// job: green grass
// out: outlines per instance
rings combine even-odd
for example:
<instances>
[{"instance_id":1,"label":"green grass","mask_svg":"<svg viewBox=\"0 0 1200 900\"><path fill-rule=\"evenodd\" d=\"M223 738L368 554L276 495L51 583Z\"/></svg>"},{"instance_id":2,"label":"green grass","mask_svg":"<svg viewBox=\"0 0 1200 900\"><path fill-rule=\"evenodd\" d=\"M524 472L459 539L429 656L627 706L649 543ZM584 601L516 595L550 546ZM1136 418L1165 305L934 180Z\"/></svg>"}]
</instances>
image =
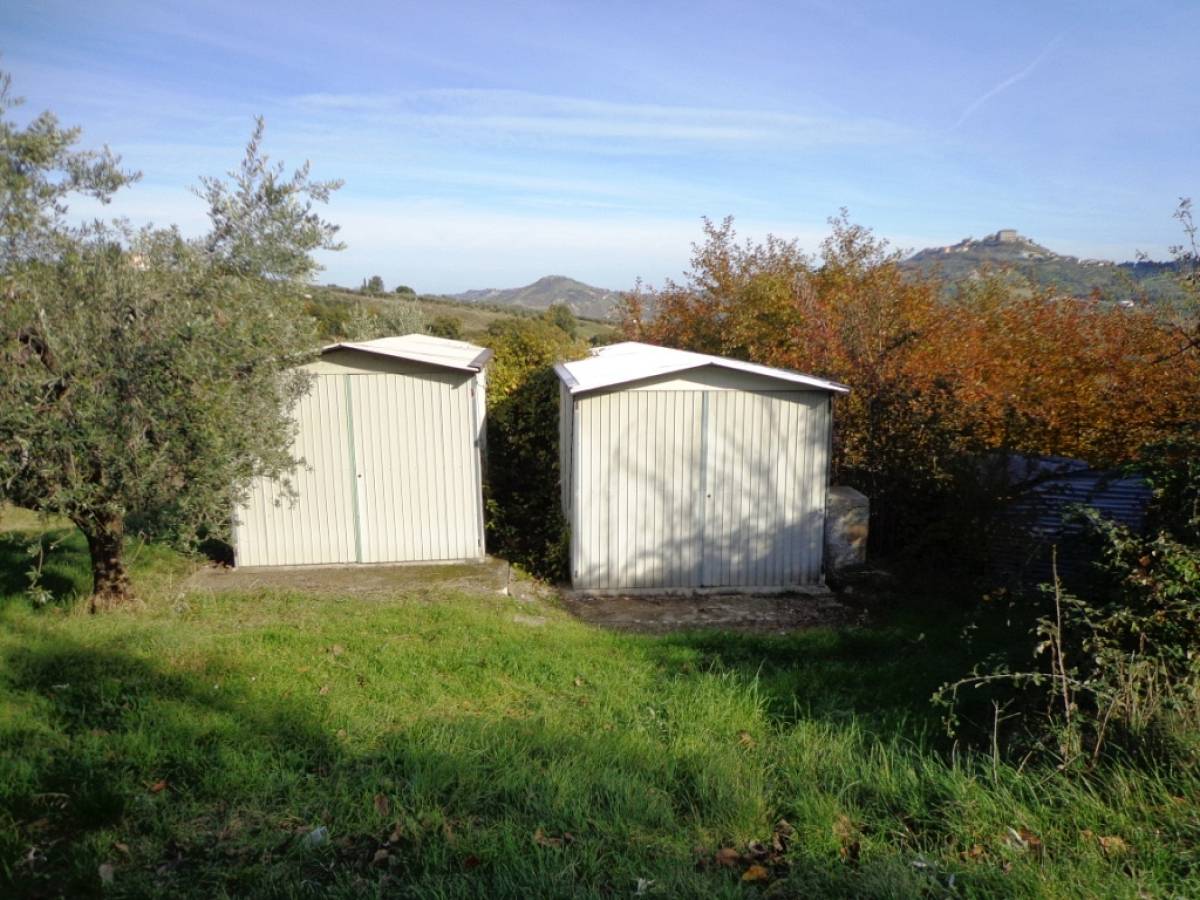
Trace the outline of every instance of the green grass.
<instances>
[{"instance_id":1,"label":"green grass","mask_svg":"<svg viewBox=\"0 0 1200 900\"><path fill-rule=\"evenodd\" d=\"M1030 764L1023 770L948 746L927 700L933 688L966 665L953 617L944 614L897 616L885 626L774 637L706 633L651 637L597 631L554 608L431 585L391 599L337 599L271 593L213 597L180 590L181 560L152 546L138 556L136 580L148 604L140 611L89 618L68 601L35 610L21 593L24 579L5 576L0 625L0 895L223 896L624 897L647 879L646 897L1196 896L1199 836L1197 772L1112 768L1085 781ZM781 817L794 829L785 851L764 863L766 880L743 881L749 859L724 868L711 862L718 848L770 844ZM62 591L82 590L87 576L79 541L68 537L52 562ZM12 567L18 540L0 535L0 566ZM305 836L316 826L328 828L329 842L307 847ZM533 611L547 619L540 627L513 620ZM111 864L113 881L102 889L99 870ZM1023 846L1012 833L1035 835L1040 843Z\"/></svg>"}]
</instances>

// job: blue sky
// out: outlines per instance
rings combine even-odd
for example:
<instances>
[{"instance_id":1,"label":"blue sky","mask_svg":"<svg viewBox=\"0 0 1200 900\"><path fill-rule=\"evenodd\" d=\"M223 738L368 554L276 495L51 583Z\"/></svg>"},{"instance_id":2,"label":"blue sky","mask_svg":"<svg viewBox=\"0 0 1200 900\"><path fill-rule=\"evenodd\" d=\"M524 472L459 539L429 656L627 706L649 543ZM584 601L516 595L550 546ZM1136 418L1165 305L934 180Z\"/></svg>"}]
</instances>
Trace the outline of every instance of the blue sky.
<instances>
[{"instance_id":1,"label":"blue sky","mask_svg":"<svg viewBox=\"0 0 1200 900\"><path fill-rule=\"evenodd\" d=\"M198 232L205 226L203 205L187 191L201 174L217 174L235 165L257 112L267 117L267 150L290 164L310 158L315 176L346 179L327 212L342 227L347 251L326 257L323 279L353 285L370 273L429 292L514 286L554 272L616 289L681 273L703 217L735 216L742 234L792 236L814 249L840 206L902 248L916 249L1013 227L1060 252L1125 260L1141 249L1161 258L1180 235L1170 216L1179 195L1200 195L1200 95L1195 88L1200 2L715 3L635 2L515 3L89 2L7 0L0 8L0 52L30 115L46 107L84 129L86 144L107 143L145 178L110 207L114 213Z\"/></svg>"}]
</instances>

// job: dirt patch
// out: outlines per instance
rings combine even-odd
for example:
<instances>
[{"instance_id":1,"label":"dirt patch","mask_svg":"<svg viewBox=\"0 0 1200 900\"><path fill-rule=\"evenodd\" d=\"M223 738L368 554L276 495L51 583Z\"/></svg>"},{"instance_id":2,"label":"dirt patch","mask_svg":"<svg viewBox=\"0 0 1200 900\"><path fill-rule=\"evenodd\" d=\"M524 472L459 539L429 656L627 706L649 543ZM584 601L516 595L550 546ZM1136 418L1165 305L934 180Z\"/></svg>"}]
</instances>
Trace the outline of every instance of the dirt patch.
<instances>
[{"instance_id":1,"label":"dirt patch","mask_svg":"<svg viewBox=\"0 0 1200 900\"><path fill-rule=\"evenodd\" d=\"M233 568L210 566L198 570L187 582L186 589L220 593L273 590L326 595L372 597L386 597L434 588L493 594L504 591L508 578L508 564L499 560L488 560L478 563L456 563L433 565L383 565L274 567Z\"/></svg>"},{"instance_id":2,"label":"dirt patch","mask_svg":"<svg viewBox=\"0 0 1200 900\"><path fill-rule=\"evenodd\" d=\"M653 633L706 629L783 633L808 628L849 624L857 618L858 612L840 603L830 594L784 594L764 595L723 594L696 596L615 596L593 597L567 595L563 600L564 605L577 617L588 623L611 629Z\"/></svg>"},{"instance_id":3,"label":"dirt patch","mask_svg":"<svg viewBox=\"0 0 1200 900\"><path fill-rule=\"evenodd\" d=\"M421 595L433 589L453 590L480 595L505 594L528 605L530 615L518 614L513 620L531 627L541 626L547 619L537 614L541 603L555 604L558 591L510 571L506 561L491 559L484 562L437 565L328 566L237 568L209 566L195 572L186 583L186 589L212 593L278 591L345 597L386 598L404 595ZM858 611L839 603L832 594L711 594L699 596L619 596L589 597L567 593L561 596L561 604L579 620L603 628L650 633L709 629L780 633L816 627L844 625L857 620Z\"/></svg>"}]
</instances>

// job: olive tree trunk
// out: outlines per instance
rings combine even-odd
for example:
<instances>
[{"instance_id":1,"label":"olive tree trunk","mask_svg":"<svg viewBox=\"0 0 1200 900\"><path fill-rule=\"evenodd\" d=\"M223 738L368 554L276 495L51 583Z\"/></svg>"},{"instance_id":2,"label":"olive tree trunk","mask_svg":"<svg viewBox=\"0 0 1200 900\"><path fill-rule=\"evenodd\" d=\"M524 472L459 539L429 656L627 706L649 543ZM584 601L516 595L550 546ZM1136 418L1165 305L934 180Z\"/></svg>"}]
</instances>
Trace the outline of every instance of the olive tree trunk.
<instances>
[{"instance_id":1,"label":"olive tree trunk","mask_svg":"<svg viewBox=\"0 0 1200 900\"><path fill-rule=\"evenodd\" d=\"M89 603L89 612L95 613L120 607L133 601L133 595L123 555L124 547L124 522L118 518L79 524L87 539L91 562L93 588Z\"/></svg>"}]
</instances>

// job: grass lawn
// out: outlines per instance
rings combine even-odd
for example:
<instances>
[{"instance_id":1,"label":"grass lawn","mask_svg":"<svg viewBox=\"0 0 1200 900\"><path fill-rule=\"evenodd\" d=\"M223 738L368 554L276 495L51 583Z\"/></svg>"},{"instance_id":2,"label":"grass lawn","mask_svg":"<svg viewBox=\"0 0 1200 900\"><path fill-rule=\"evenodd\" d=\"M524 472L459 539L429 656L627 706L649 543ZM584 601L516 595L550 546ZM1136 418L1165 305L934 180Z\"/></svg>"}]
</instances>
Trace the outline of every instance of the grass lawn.
<instances>
[{"instance_id":1,"label":"grass lawn","mask_svg":"<svg viewBox=\"0 0 1200 900\"><path fill-rule=\"evenodd\" d=\"M150 546L137 556L136 581L148 603L140 611L88 618L67 602L34 609L22 593L28 558L14 537L0 539L0 704L0 895L550 897L649 897L1198 896L1200 775L1193 771L1113 769L1072 781L1032 764L1023 770L951 748L927 699L933 688L966 665L952 615L898 616L882 627L769 637L710 633L649 636L607 633L579 623L554 606L431 584L391 598L331 598L271 592L212 596L183 590L184 561ZM82 542L73 535L52 555L46 582L61 595L86 585Z\"/></svg>"}]
</instances>

